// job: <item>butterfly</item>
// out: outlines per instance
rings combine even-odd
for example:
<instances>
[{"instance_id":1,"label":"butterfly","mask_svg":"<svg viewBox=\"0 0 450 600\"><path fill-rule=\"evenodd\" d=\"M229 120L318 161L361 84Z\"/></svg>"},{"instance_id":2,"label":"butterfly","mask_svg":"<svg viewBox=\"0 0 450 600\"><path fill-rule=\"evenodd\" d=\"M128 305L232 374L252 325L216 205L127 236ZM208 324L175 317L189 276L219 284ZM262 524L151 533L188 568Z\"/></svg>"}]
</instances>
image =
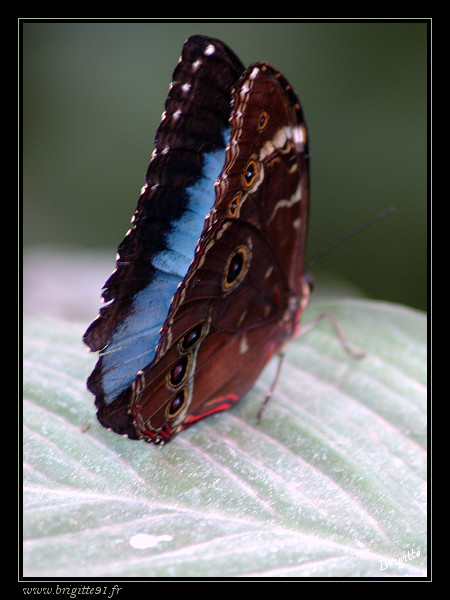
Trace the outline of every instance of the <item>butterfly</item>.
<instances>
[{"instance_id":1,"label":"butterfly","mask_svg":"<svg viewBox=\"0 0 450 600\"><path fill-rule=\"evenodd\" d=\"M102 289L103 307L82 338L91 351L99 352L99 359L88 381L88 388L94 395L100 424L120 434L162 445L199 420L231 408L246 395L273 354L279 352L299 330L301 314L309 299L310 283L303 271L308 216L309 146L307 130L300 102L286 78L267 62L255 62L247 68L224 42L197 34L186 41L173 76L162 119L156 133L155 147L129 231L118 247L116 267Z\"/></svg>"}]
</instances>

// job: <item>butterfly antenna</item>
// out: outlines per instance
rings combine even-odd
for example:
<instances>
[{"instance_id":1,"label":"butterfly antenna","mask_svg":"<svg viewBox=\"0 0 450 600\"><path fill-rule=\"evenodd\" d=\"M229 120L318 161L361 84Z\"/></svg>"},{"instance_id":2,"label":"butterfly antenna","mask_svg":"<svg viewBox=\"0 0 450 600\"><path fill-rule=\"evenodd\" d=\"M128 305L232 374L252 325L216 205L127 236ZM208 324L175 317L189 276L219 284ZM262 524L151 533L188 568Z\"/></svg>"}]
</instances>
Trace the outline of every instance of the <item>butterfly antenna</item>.
<instances>
[{"instance_id":1,"label":"butterfly antenna","mask_svg":"<svg viewBox=\"0 0 450 600\"><path fill-rule=\"evenodd\" d=\"M311 269L311 268L320 258L339 245L353 236L359 233L373 224L386 216L395 210L394 206L389 208L383 211L372 217L365 222L349 232L342 237L323 249L315 256L311 259L308 265L307 270Z\"/></svg>"}]
</instances>

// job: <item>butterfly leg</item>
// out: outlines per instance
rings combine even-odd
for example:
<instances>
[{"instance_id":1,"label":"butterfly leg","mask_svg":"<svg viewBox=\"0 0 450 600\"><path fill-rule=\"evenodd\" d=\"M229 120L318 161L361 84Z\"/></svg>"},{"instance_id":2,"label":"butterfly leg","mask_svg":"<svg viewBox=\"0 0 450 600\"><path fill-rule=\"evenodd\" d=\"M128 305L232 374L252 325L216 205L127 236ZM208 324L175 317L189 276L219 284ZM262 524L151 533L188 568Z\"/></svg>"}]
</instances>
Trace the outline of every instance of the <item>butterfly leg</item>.
<instances>
[{"instance_id":1,"label":"butterfly leg","mask_svg":"<svg viewBox=\"0 0 450 600\"><path fill-rule=\"evenodd\" d=\"M342 347L352 358L361 359L365 357L366 353L362 350L353 347L349 344L341 327L337 319L331 312L324 310L310 323L302 328L301 335L305 335L325 319L329 319ZM263 413L274 392L281 370L285 352L278 353L279 359L276 374L269 390L267 393L265 398L258 411L256 420L257 424L261 421Z\"/></svg>"},{"instance_id":2,"label":"butterfly leg","mask_svg":"<svg viewBox=\"0 0 450 600\"><path fill-rule=\"evenodd\" d=\"M258 424L261 420L262 416L266 406L271 398L272 395L277 383L281 370L283 361L284 359L285 351L278 353L278 364L276 373L270 388L266 395L266 396L258 411L256 421Z\"/></svg>"},{"instance_id":3,"label":"butterfly leg","mask_svg":"<svg viewBox=\"0 0 450 600\"><path fill-rule=\"evenodd\" d=\"M305 335L314 328L322 321L327 318L329 319L338 338L342 347L352 358L359 359L363 358L367 355L364 351L353 347L349 344L339 323L334 314L327 310L324 310L310 323L302 327L301 334L299 335Z\"/></svg>"}]
</instances>

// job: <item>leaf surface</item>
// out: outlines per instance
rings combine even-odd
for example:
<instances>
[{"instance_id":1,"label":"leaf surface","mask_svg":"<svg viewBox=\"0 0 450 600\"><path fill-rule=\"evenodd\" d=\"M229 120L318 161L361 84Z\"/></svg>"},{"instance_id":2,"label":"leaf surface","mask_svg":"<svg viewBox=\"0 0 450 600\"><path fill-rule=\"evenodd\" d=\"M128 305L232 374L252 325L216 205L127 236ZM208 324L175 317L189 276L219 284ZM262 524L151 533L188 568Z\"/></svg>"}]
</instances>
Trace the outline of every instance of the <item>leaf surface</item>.
<instances>
[{"instance_id":1,"label":"leaf surface","mask_svg":"<svg viewBox=\"0 0 450 600\"><path fill-rule=\"evenodd\" d=\"M305 311L305 324L324 308L334 313L351 344L366 351L366 358L355 361L344 352L329 323L324 323L289 344L276 390L258 425L255 417L275 375L277 357L271 361L248 396L232 410L200 422L162 448L126 439L99 426L92 397L84 384L97 359L85 350L80 340L85 326L29 315L24 321L24 494L24 575L31 577L331 577L426 576L426 380L427 376L426 315L398 305L352 299L340 301L325 300Z\"/></svg>"}]
</instances>

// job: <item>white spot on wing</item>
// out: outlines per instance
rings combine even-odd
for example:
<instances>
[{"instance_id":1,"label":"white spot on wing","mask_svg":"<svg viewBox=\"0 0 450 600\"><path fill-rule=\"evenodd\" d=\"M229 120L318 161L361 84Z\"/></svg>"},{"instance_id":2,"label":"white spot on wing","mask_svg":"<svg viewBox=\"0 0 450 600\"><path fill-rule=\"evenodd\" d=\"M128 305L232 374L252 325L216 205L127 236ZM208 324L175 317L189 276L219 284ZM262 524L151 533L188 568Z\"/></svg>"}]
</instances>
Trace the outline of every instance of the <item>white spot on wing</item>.
<instances>
[{"instance_id":1,"label":"white spot on wing","mask_svg":"<svg viewBox=\"0 0 450 600\"><path fill-rule=\"evenodd\" d=\"M208 56L212 55L214 54L216 50L214 46L215 45L209 44L206 48L204 52L205 55Z\"/></svg>"},{"instance_id":2,"label":"white spot on wing","mask_svg":"<svg viewBox=\"0 0 450 600\"><path fill-rule=\"evenodd\" d=\"M239 353L242 355L246 353L248 351L249 347L249 346L245 333L244 333L241 339L240 344Z\"/></svg>"},{"instance_id":3,"label":"white spot on wing","mask_svg":"<svg viewBox=\"0 0 450 600\"><path fill-rule=\"evenodd\" d=\"M260 160L264 160L273 153L276 149L282 149L285 145L290 136L289 128L282 127L277 130L272 140L268 140L263 146L260 151L260 155L259 156Z\"/></svg>"},{"instance_id":4,"label":"white spot on wing","mask_svg":"<svg viewBox=\"0 0 450 600\"><path fill-rule=\"evenodd\" d=\"M273 271L273 265L270 265L265 274L264 278L267 279L269 278Z\"/></svg>"},{"instance_id":5,"label":"white spot on wing","mask_svg":"<svg viewBox=\"0 0 450 600\"><path fill-rule=\"evenodd\" d=\"M247 95L250 90L250 87L248 83L246 82L242 85L240 93L240 97L243 98Z\"/></svg>"},{"instance_id":6,"label":"white spot on wing","mask_svg":"<svg viewBox=\"0 0 450 600\"><path fill-rule=\"evenodd\" d=\"M294 142L299 150L302 151L304 148L305 141L306 135L306 131L304 125L300 125L293 128L293 136Z\"/></svg>"},{"instance_id":7,"label":"white spot on wing","mask_svg":"<svg viewBox=\"0 0 450 600\"><path fill-rule=\"evenodd\" d=\"M278 210L282 208L289 208L294 205L302 199L302 184L300 181L295 192L289 199L282 199L278 201L273 209L268 221L270 223L275 216ZM292 223L295 228L299 227L300 223L300 219L298 219Z\"/></svg>"}]
</instances>

